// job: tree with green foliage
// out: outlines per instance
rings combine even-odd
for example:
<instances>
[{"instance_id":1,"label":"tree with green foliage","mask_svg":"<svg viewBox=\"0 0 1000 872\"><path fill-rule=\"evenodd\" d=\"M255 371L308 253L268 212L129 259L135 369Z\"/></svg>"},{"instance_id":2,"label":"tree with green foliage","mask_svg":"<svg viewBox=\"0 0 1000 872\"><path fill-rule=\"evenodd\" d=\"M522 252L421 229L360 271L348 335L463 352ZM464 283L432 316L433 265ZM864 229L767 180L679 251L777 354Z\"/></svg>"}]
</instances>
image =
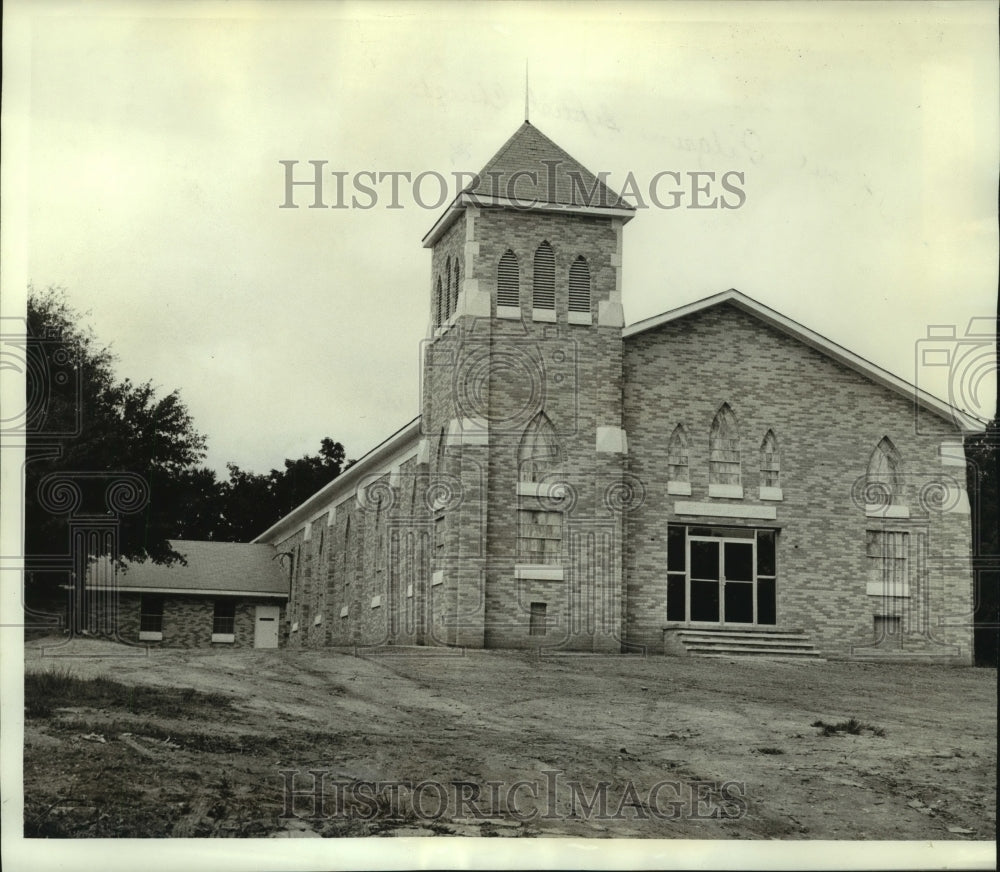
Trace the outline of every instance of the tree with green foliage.
<instances>
[{"instance_id":1,"label":"tree with green foliage","mask_svg":"<svg viewBox=\"0 0 1000 872\"><path fill-rule=\"evenodd\" d=\"M168 539L249 541L336 477L348 464L343 445L328 437L322 439L319 454L284 460L284 468L260 475L229 464L229 480L219 480L214 471L204 466L205 443L176 390L163 395L149 381L141 384L115 378L113 352L101 344L69 304L63 289L53 287L41 293L29 288L26 349L28 409L25 478L25 552L27 559L29 600L51 600L59 584L67 583L67 569L52 569L71 556L71 517L114 518L118 525L117 550L121 559L169 563L183 558L171 548ZM109 505L109 485L118 480L125 496Z\"/></svg>"},{"instance_id":2,"label":"tree with green foliage","mask_svg":"<svg viewBox=\"0 0 1000 872\"><path fill-rule=\"evenodd\" d=\"M318 455L305 455L297 459L285 459L283 470L273 469L267 474L257 474L243 470L234 464L228 464L229 481L223 484L224 518L224 535L232 541L248 541L263 532L302 502L338 476L350 464L346 459L344 445L326 436L322 441Z\"/></svg>"},{"instance_id":3,"label":"tree with green foliage","mask_svg":"<svg viewBox=\"0 0 1000 872\"><path fill-rule=\"evenodd\" d=\"M114 518L118 524L117 548L121 558L171 562L181 557L168 546L190 516L189 490L197 485L210 490L212 472L198 467L205 455L205 439L198 432L177 390L163 394L150 382L138 384L114 376L115 357L81 321L81 316L71 308L61 287L40 291L29 288L25 350L27 390L24 520L29 595L66 580L66 571L45 571L71 553L71 518Z\"/></svg>"}]
</instances>

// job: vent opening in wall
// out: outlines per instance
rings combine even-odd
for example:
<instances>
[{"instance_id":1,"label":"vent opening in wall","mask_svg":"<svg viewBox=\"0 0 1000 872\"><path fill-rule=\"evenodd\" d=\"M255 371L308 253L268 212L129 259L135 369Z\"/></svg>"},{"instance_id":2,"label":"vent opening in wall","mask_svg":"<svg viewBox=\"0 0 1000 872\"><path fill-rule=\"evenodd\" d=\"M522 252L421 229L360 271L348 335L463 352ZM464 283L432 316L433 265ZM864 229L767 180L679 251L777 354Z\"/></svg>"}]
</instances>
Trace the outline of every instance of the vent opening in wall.
<instances>
[{"instance_id":1,"label":"vent opening in wall","mask_svg":"<svg viewBox=\"0 0 1000 872\"><path fill-rule=\"evenodd\" d=\"M517 258L513 251L508 249L499 261L497 275L497 306L516 308L520 306L519 282L519 270Z\"/></svg>"},{"instance_id":2,"label":"vent opening in wall","mask_svg":"<svg viewBox=\"0 0 1000 872\"><path fill-rule=\"evenodd\" d=\"M581 255L571 266L569 277L569 311L574 312L587 313L591 312L591 285L589 268L586 260Z\"/></svg>"},{"instance_id":3,"label":"vent opening in wall","mask_svg":"<svg viewBox=\"0 0 1000 872\"><path fill-rule=\"evenodd\" d=\"M536 602L531 602L530 607L529 630L529 635L534 636L538 636L545 635L547 630L546 621L546 603Z\"/></svg>"}]
</instances>

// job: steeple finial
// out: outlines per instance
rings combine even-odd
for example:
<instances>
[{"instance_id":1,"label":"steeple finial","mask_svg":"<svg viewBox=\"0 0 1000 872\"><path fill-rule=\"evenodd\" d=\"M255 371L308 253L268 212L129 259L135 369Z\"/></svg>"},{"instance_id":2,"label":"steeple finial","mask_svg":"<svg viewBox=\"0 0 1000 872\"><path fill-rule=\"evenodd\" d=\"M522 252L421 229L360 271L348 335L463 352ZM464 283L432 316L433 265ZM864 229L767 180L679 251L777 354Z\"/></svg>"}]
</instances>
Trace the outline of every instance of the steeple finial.
<instances>
[{"instance_id":1,"label":"steeple finial","mask_svg":"<svg viewBox=\"0 0 1000 872\"><path fill-rule=\"evenodd\" d=\"M529 72L528 59L526 59L525 66L525 116L524 118L525 122L529 122Z\"/></svg>"}]
</instances>

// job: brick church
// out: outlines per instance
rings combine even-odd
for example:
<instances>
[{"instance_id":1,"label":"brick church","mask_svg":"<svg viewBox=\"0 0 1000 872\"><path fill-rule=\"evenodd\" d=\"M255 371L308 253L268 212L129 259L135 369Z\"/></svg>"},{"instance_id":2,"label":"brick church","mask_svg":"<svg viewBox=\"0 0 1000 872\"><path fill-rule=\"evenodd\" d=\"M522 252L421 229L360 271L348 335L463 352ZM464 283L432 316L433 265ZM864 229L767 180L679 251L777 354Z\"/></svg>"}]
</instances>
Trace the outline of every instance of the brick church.
<instances>
[{"instance_id":1,"label":"brick church","mask_svg":"<svg viewBox=\"0 0 1000 872\"><path fill-rule=\"evenodd\" d=\"M431 252L428 341L424 344L421 415L254 541L271 545L285 557L291 580L283 630L289 645L441 645L610 652L740 653L815 653L833 657L910 655L971 663L973 591L969 503L964 488L963 431L978 426L955 409L733 289L627 327L623 315L624 231L635 209L526 121L436 222L422 242Z\"/></svg>"},{"instance_id":2,"label":"brick church","mask_svg":"<svg viewBox=\"0 0 1000 872\"><path fill-rule=\"evenodd\" d=\"M548 651L850 657L912 656L967 664L973 662L971 534L961 436L982 426L946 404L734 289L626 327L623 311L624 234L636 210L526 121L434 224L422 242L431 252L428 337L423 348L420 415L254 540L271 548L287 575L262 599L234 607L248 628L264 607L273 644L296 646L453 646L544 649Z\"/></svg>"}]
</instances>

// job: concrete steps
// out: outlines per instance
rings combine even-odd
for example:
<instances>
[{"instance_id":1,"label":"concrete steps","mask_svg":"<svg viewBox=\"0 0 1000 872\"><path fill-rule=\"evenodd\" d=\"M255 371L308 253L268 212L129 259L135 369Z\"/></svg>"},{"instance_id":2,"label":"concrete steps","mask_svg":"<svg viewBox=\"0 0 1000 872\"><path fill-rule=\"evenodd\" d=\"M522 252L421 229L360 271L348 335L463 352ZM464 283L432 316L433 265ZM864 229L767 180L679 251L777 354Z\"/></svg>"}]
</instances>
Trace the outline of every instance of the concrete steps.
<instances>
[{"instance_id":1,"label":"concrete steps","mask_svg":"<svg viewBox=\"0 0 1000 872\"><path fill-rule=\"evenodd\" d=\"M741 658L748 657L774 659L790 659L798 661L822 662L824 659L802 631L755 630L705 629L695 629L679 627L665 629L666 652L686 656L725 658Z\"/></svg>"}]
</instances>

